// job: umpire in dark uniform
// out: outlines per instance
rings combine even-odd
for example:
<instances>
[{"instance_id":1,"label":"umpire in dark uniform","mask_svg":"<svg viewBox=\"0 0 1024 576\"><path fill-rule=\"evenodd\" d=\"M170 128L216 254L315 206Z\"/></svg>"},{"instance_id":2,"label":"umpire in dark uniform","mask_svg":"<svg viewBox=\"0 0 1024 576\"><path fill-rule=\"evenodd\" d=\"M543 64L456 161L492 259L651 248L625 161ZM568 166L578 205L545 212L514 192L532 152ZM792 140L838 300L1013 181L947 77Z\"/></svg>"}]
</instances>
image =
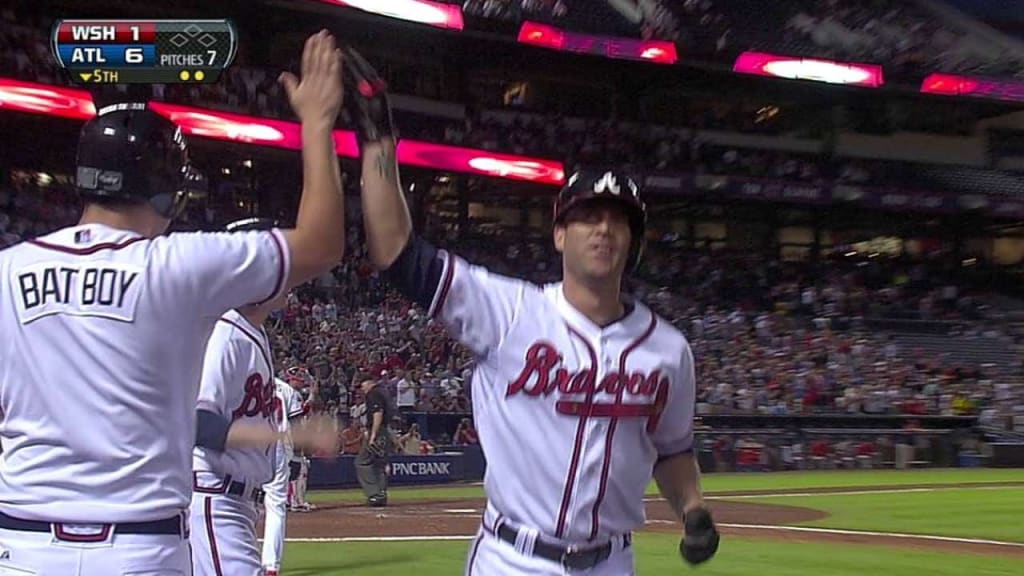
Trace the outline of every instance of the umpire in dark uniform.
<instances>
[{"instance_id":1,"label":"umpire in dark uniform","mask_svg":"<svg viewBox=\"0 0 1024 576\"><path fill-rule=\"evenodd\" d=\"M357 477L367 498L368 504L373 507L384 507L387 503L387 475L386 470L389 455L394 444L389 425L395 414L395 409L387 391L374 380L368 379L360 383L366 408L365 413L365 438L355 462Z\"/></svg>"}]
</instances>

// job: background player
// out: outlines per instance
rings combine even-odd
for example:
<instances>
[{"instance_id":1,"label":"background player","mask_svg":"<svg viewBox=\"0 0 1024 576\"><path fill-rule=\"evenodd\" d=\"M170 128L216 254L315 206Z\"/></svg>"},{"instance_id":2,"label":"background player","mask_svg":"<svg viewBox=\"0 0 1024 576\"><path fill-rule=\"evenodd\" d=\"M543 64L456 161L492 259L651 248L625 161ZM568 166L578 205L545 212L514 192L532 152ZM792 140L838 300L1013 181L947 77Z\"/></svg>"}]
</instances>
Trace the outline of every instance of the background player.
<instances>
[{"instance_id":1,"label":"background player","mask_svg":"<svg viewBox=\"0 0 1024 576\"><path fill-rule=\"evenodd\" d=\"M208 342L197 404L197 438L193 460L194 478L191 512L191 534L193 569L196 576L254 576L262 573L261 555L256 538L257 505L263 498L262 486L274 477L280 445L286 437L275 412L273 355L263 325L268 315L285 304L287 293L283 293L269 303L226 312L217 324ZM290 440L299 445L337 453L338 438L330 419L309 419L291 431ZM272 221L255 218L228 224L228 231L269 230L276 227Z\"/></svg>"},{"instance_id":2,"label":"background player","mask_svg":"<svg viewBox=\"0 0 1024 576\"><path fill-rule=\"evenodd\" d=\"M285 381L288 385L287 389L283 390L285 413L290 423L300 423L308 416L318 400L318 385L310 373L304 367L291 367L286 372ZM289 510L297 512L308 512L314 510L315 506L306 501L310 460L305 446L292 446L289 464L289 472L287 488L287 503ZM308 393L308 397L303 400L303 392Z\"/></svg>"},{"instance_id":3,"label":"background player","mask_svg":"<svg viewBox=\"0 0 1024 576\"><path fill-rule=\"evenodd\" d=\"M634 572L630 532L645 525L643 494L652 476L686 528L681 554L690 563L704 562L717 551L718 535L701 495L698 466L692 452L695 393L693 357L684 335L639 302L622 295L621 280L640 258L645 224L645 210L634 182L614 173L574 174L557 198L553 241L563 258L563 281L543 287L493 274L434 247L413 234L409 214L398 179L393 134L384 83L356 53L348 53L345 81L354 88L347 106L355 121L363 158L363 210L369 255L395 286L441 320L452 335L474 352L478 364L473 379L473 410L487 462L485 489L488 501L483 524L466 564L467 574L564 574L566 570L588 570L589 574L626 575Z\"/></svg>"},{"instance_id":4,"label":"background player","mask_svg":"<svg viewBox=\"0 0 1024 576\"><path fill-rule=\"evenodd\" d=\"M161 236L186 204L189 167L185 142L178 127L139 103L106 107L83 127L77 157L77 184L86 206L78 224L0 252L0 314L5 351L0 357L0 436L3 446L0 480L0 569L43 575L190 574L186 518L191 496L196 399L205 345L216 320L229 309L266 301L333 268L343 255L345 236L342 185L331 133L342 101L341 56L325 31L308 39L302 56L302 81L287 73L281 79L302 125L304 186L295 229L233 234L190 233Z\"/></svg>"},{"instance_id":5,"label":"background player","mask_svg":"<svg viewBox=\"0 0 1024 576\"><path fill-rule=\"evenodd\" d=\"M284 436L276 446L275 471L273 479L263 487L265 516L264 523L264 538L262 552L262 563L266 576L277 576L282 562L286 533L286 525L290 471L290 466L294 449L290 435L290 424L288 416L296 407L288 407L289 402L296 402L300 401L290 384L279 378L275 378L274 418L279 430Z\"/></svg>"}]
</instances>

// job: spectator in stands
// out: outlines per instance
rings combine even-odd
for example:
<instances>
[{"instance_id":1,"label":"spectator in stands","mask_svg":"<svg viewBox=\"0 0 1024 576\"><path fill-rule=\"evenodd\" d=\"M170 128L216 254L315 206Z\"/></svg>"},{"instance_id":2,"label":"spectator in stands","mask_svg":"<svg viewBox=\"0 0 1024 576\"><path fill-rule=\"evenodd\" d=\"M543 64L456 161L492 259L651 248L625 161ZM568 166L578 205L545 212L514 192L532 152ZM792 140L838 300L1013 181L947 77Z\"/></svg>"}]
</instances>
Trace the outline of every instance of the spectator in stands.
<instances>
[{"instance_id":1,"label":"spectator in stands","mask_svg":"<svg viewBox=\"0 0 1024 576\"><path fill-rule=\"evenodd\" d=\"M479 438L475 429L472 424L471 420L467 417L462 419L454 435L454 445L475 445L479 443Z\"/></svg>"}]
</instances>

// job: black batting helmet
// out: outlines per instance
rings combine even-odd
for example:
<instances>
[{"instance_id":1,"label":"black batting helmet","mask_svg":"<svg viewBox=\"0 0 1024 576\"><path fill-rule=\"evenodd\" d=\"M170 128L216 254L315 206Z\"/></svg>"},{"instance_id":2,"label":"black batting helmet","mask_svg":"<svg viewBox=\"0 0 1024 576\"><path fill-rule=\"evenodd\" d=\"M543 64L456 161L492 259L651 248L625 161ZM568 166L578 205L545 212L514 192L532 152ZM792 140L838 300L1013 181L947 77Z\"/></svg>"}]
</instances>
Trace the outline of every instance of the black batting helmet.
<instances>
[{"instance_id":1,"label":"black batting helmet","mask_svg":"<svg viewBox=\"0 0 1024 576\"><path fill-rule=\"evenodd\" d=\"M128 202L148 202L161 216L172 219L179 215L187 204L189 184L192 179L185 141L180 128L168 119L151 110L143 103L118 103L100 109L98 115L85 124L81 131L76 160L76 187L84 198L110 199Z\"/></svg>"},{"instance_id":2,"label":"black batting helmet","mask_svg":"<svg viewBox=\"0 0 1024 576\"><path fill-rule=\"evenodd\" d=\"M268 218L252 217L233 221L225 226L225 231L230 232L258 231L270 230L279 227L278 221Z\"/></svg>"},{"instance_id":3,"label":"black batting helmet","mask_svg":"<svg viewBox=\"0 0 1024 576\"><path fill-rule=\"evenodd\" d=\"M559 193L554 209L554 225L563 224L567 213L574 207L583 203L599 201L604 202L612 202L620 206L628 218L632 235L632 244L626 267L627 272L634 270L638 264L642 255L646 228L646 207L640 197L639 187L634 180L623 174L612 171L583 170L573 174Z\"/></svg>"}]
</instances>

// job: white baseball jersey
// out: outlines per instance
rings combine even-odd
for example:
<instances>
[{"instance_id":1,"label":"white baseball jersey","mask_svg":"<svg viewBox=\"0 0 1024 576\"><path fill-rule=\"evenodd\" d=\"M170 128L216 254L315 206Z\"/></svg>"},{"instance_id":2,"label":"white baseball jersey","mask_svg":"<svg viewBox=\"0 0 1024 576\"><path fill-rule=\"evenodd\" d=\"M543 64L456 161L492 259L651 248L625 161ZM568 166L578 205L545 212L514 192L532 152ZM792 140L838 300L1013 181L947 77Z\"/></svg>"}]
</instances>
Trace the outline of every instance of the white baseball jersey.
<instances>
[{"instance_id":1,"label":"white baseball jersey","mask_svg":"<svg viewBox=\"0 0 1024 576\"><path fill-rule=\"evenodd\" d=\"M302 416L306 413L307 405L303 400L299 391L286 382L280 381L278 388L278 393L282 400L282 404L284 419L286 423L291 420ZM293 447L289 442L288 451L292 460L301 461L301 455L295 453Z\"/></svg>"},{"instance_id":2,"label":"white baseball jersey","mask_svg":"<svg viewBox=\"0 0 1024 576\"><path fill-rule=\"evenodd\" d=\"M267 336L262 327L253 326L239 311L231 310L224 314L217 323L209 340L204 361L202 378L196 407L223 416L233 424L237 422L267 426L271 430L278 430L280 424L275 413L275 384L271 353ZM192 462L194 470L211 472L222 477L230 475L232 479L261 485L272 479L275 466L276 446L236 448L228 448L222 452L196 446Z\"/></svg>"},{"instance_id":3,"label":"white baseball jersey","mask_svg":"<svg viewBox=\"0 0 1024 576\"><path fill-rule=\"evenodd\" d=\"M657 459L692 449L695 393L693 357L684 335L639 302L624 318L601 329L565 300L561 283L540 286L496 275L441 251L446 264L429 312L442 320L451 334L477 355L472 394L474 418L487 459L485 487L490 507L507 519L567 541L582 542L605 539L642 527L645 522L643 497Z\"/></svg>"},{"instance_id":4,"label":"white baseball jersey","mask_svg":"<svg viewBox=\"0 0 1024 576\"><path fill-rule=\"evenodd\" d=\"M192 455L195 437L195 406L206 343L217 319L227 310L274 297L284 288L289 269L287 242L279 231L211 234L185 233L146 239L134 233L94 224L67 228L0 252L0 322L4 352L0 356L0 438L4 454L0 466L0 511L25 519L76 522L120 522L153 520L171 516L190 506Z\"/></svg>"},{"instance_id":5,"label":"white baseball jersey","mask_svg":"<svg viewBox=\"0 0 1024 576\"><path fill-rule=\"evenodd\" d=\"M286 434L285 439L282 443L287 459L291 460L293 449L290 434L290 419L288 415L290 411L296 410L295 402L298 400L298 408L301 412L301 401L293 387L283 380L279 378L275 377L274 400L274 417L278 427L279 432ZM294 400L292 394L296 394Z\"/></svg>"}]
</instances>

